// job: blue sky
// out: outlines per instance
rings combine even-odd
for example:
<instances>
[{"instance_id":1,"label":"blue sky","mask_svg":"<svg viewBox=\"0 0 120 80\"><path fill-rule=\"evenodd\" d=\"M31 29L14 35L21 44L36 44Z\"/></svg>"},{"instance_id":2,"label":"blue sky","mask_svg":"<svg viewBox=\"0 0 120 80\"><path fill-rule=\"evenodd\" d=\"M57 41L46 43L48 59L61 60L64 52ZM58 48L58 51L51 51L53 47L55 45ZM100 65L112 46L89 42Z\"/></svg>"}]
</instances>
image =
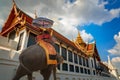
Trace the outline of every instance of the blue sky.
<instances>
[{"instance_id":1,"label":"blue sky","mask_svg":"<svg viewBox=\"0 0 120 80\"><path fill-rule=\"evenodd\" d=\"M102 61L107 62L107 56L109 55L111 59L111 60L114 64L119 70L119 74L120 72L120 4L120 0L34 0L36 1L30 0L15 0L16 3L19 8L29 15L34 18L34 13L36 9L38 17L43 17L43 16L51 19L55 21L54 22L53 29L54 29L69 39L75 39L78 33L78 29L79 30L82 37L85 42L90 41L90 42L95 41L98 49L98 51ZM10 0L0 0L0 28L2 27L5 22L12 7L12 1Z\"/></svg>"}]
</instances>

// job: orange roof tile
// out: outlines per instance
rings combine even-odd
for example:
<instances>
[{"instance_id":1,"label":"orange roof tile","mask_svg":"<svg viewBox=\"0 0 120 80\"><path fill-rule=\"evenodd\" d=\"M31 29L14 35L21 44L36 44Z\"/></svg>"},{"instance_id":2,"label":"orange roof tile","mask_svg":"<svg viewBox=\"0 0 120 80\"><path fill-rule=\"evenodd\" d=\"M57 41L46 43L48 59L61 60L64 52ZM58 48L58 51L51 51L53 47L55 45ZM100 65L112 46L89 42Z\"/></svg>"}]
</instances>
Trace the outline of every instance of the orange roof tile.
<instances>
[{"instance_id":1,"label":"orange roof tile","mask_svg":"<svg viewBox=\"0 0 120 80\"><path fill-rule=\"evenodd\" d=\"M89 50L93 50L94 46L94 44L88 44L87 48L88 52Z\"/></svg>"}]
</instances>

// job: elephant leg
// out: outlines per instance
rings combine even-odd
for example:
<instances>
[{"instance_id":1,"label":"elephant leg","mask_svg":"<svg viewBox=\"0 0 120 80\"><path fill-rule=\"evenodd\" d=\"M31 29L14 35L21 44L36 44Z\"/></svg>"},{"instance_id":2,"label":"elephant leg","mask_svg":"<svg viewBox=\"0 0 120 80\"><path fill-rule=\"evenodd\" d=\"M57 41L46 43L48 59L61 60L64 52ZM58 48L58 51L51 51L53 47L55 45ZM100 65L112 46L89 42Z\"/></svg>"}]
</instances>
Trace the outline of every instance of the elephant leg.
<instances>
[{"instance_id":1,"label":"elephant leg","mask_svg":"<svg viewBox=\"0 0 120 80\"><path fill-rule=\"evenodd\" d=\"M16 74L12 80L19 80L19 79L27 74L27 71L21 66L19 66L16 72Z\"/></svg>"},{"instance_id":2,"label":"elephant leg","mask_svg":"<svg viewBox=\"0 0 120 80\"><path fill-rule=\"evenodd\" d=\"M53 74L54 80L56 80L56 65L53 65Z\"/></svg>"},{"instance_id":3,"label":"elephant leg","mask_svg":"<svg viewBox=\"0 0 120 80\"><path fill-rule=\"evenodd\" d=\"M46 68L48 69L41 70L41 75L43 76L44 80L49 80L51 73L52 69Z\"/></svg>"},{"instance_id":4,"label":"elephant leg","mask_svg":"<svg viewBox=\"0 0 120 80\"><path fill-rule=\"evenodd\" d=\"M32 80L32 73L28 74L27 73L28 80Z\"/></svg>"}]
</instances>

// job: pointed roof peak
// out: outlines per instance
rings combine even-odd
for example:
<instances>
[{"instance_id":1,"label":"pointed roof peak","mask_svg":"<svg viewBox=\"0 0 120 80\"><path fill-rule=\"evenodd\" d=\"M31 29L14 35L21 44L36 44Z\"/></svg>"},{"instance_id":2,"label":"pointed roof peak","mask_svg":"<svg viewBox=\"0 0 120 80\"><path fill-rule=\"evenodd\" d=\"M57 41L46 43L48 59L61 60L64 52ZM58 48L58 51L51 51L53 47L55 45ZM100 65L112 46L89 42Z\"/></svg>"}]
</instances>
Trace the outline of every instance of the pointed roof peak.
<instances>
[{"instance_id":1,"label":"pointed roof peak","mask_svg":"<svg viewBox=\"0 0 120 80\"><path fill-rule=\"evenodd\" d=\"M35 9L34 16L35 20L37 18L37 14Z\"/></svg>"},{"instance_id":2,"label":"pointed roof peak","mask_svg":"<svg viewBox=\"0 0 120 80\"><path fill-rule=\"evenodd\" d=\"M109 54L107 57L108 57L108 64L111 65L112 64L110 58Z\"/></svg>"},{"instance_id":3,"label":"pointed roof peak","mask_svg":"<svg viewBox=\"0 0 120 80\"><path fill-rule=\"evenodd\" d=\"M12 0L13 5L16 5L15 0Z\"/></svg>"},{"instance_id":4,"label":"pointed roof peak","mask_svg":"<svg viewBox=\"0 0 120 80\"><path fill-rule=\"evenodd\" d=\"M78 29L78 36L76 37L82 37L80 35L80 31Z\"/></svg>"},{"instance_id":5,"label":"pointed roof peak","mask_svg":"<svg viewBox=\"0 0 120 80\"><path fill-rule=\"evenodd\" d=\"M16 3L14 2L16 1L12 0L13 3Z\"/></svg>"},{"instance_id":6,"label":"pointed roof peak","mask_svg":"<svg viewBox=\"0 0 120 80\"><path fill-rule=\"evenodd\" d=\"M78 29L78 34L76 40L76 42L80 43L84 43L84 42L80 34L79 30Z\"/></svg>"},{"instance_id":7,"label":"pointed roof peak","mask_svg":"<svg viewBox=\"0 0 120 80\"><path fill-rule=\"evenodd\" d=\"M13 8L14 9L18 8L17 7L15 0L12 0Z\"/></svg>"},{"instance_id":8,"label":"pointed roof peak","mask_svg":"<svg viewBox=\"0 0 120 80\"><path fill-rule=\"evenodd\" d=\"M110 56L109 55L107 56L109 61L110 61Z\"/></svg>"},{"instance_id":9,"label":"pointed roof peak","mask_svg":"<svg viewBox=\"0 0 120 80\"><path fill-rule=\"evenodd\" d=\"M115 68L112 63L110 59L110 56L108 54L108 64L109 68L114 69L115 69Z\"/></svg>"}]
</instances>

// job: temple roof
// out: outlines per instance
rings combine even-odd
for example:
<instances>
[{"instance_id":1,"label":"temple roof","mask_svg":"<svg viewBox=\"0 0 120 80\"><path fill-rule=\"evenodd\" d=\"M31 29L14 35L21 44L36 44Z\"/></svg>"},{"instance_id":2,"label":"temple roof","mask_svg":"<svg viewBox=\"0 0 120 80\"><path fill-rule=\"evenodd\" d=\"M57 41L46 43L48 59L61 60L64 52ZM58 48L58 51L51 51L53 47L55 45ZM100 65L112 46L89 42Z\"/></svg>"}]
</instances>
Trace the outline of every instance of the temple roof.
<instances>
[{"instance_id":1,"label":"temple roof","mask_svg":"<svg viewBox=\"0 0 120 80\"><path fill-rule=\"evenodd\" d=\"M81 36L79 31L78 30L78 34L74 42L75 45L84 52L85 52L85 48L86 44L83 40Z\"/></svg>"},{"instance_id":2,"label":"temple roof","mask_svg":"<svg viewBox=\"0 0 120 80\"><path fill-rule=\"evenodd\" d=\"M88 56L92 56L90 57L94 56L95 57L100 61L100 58L96 47L96 43L95 42L91 43L88 43L88 44L84 42L81 36L79 30L78 33L76 40L75 39L74 44Z\"/></svg>"},{"instance_id":3,"label":"temple roof","mask_svg":"<svg viewBox=\"0 0 120 80\"><path fill-rule=\"evenodd\" d=\"M25 21L29 23L32 23L32 18L28 15L18 8L14 2L13 1L13 5L9 15L5 23L2 28L2 31L1 29L0 35L4 35L4 36L8 33L13 29L14 29L15 26L19 24L23 25L22 24L22 21L24 24Z\"/></svg>"}]
</instances>

